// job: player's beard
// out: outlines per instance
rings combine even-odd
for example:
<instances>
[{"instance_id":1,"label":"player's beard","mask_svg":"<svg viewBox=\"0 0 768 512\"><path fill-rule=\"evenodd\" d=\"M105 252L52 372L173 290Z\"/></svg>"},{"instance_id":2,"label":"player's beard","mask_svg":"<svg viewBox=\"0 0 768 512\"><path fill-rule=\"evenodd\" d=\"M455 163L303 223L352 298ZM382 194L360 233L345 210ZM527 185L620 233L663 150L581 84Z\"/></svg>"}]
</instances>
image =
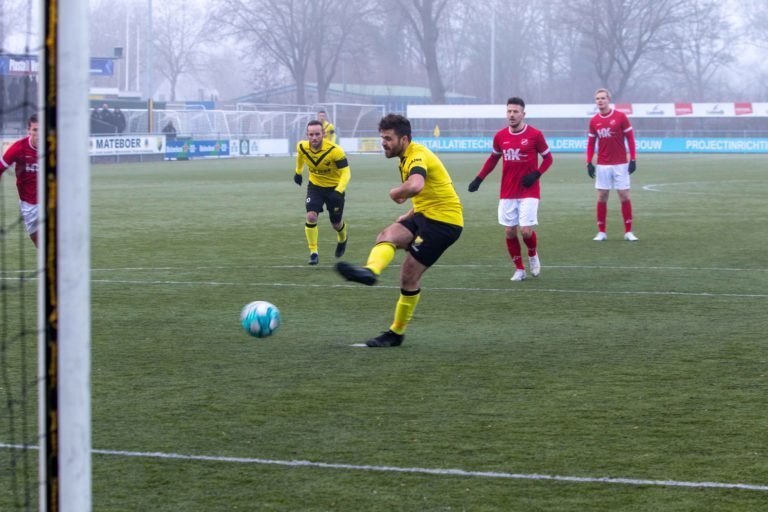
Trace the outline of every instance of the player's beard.
<instances>
[{"instance_id":1,"label":"player's beard","mask_svg":"<svg viewBox=\"0 0 768 512\"><path fill-rule=\"evenodd\" d=\"M384 148L386 158L390 158L397 157L399 156L401 152L401 148L400 147L390 146L390 149Z\"/></svg>"}]
</instances>

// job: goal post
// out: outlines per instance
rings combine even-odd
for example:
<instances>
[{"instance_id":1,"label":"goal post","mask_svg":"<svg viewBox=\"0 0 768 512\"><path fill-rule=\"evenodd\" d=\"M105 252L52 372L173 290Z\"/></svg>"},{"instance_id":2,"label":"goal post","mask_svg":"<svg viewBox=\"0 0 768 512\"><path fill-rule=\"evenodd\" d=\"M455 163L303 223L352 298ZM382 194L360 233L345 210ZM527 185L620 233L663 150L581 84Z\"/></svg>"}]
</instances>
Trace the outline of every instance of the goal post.
<instances>
[{"instance_id":1,"label":"goal post","mask_svg":"<svg viewBox=\"0 0 768 512\"><path fill-rule=\"evenodd\" d=\"M40 478L39 511L88 512L91 508L90 323L90 192L88 91L89 87L88 0L49 0L41 3L42 52L40 70L41 93L40 138L41 168L38 181L40 216L38 266L41 270L38 299L39 347Z\"/></svg>"}]
</instances>

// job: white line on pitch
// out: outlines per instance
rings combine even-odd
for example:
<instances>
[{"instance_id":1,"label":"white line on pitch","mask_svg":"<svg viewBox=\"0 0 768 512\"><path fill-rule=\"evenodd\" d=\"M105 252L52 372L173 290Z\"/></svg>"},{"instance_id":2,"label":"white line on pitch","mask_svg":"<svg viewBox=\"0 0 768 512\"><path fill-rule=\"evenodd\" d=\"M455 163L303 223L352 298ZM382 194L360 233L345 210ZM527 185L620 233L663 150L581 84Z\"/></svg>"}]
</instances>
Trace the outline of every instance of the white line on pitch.
<instances>
[{"instance_id":1,"label":"white line on pitch","mask_svg":"<svg viewBox=\"0 0 768 512\"><path fill-rule=\"evenodd\" d=\"M699 292L653 291L624 291L563 289L510 287L506 288L456 287L430 287L429 291L495 292L532 293L559 293L605 295L632 295L710 297L753 298L768 298L768 294L754 294ZM120 280L92 280L93 283L108 284L151 285L226 286L278 287L307 288L342 288L373 289L400 289L399 286L378 285L374 287L364 287L354 284L324 284L290 283L267 283L259 282L255 283L212 281Z\"/></svg>"},{"instance_id":2,"label":"white line on pitch","mask_svg":"<svg viewBox=\"0 0 768 512\"><path fill-rule=\"evenodd\" d=\"M757 272L768 272L767 268L744 268L710 267L659 266L629 266L607 265L565 265L549 264L542 267L550 269L585 269L608 270L633 270L682 271L708 271ZM136 267L114 268L96 268L90 270L93 272L147 271L188 271L211 270L235 270L255 267L223 266L199 266L195 267ZM438 264L433 268L509 268L509 264ZM272 269L308 269L307 264L296 264L292 265L266 265L255 268ZM0 272L7 275L25 273L36 277L37 271L30 270L11 270ZM392 264L389 268L399 268L399 264ZM327 265L320 265L319 268L331 268Z\"/></svg>"},{"instance_id":3,"label":"white line on pitch","mask_svg":"<svg viewBox=\"0 0 768 512\"><path fill-rule=\"evenodd\" d=\"M92 453L96 454L128 457L213 462L229 462L233 463L271 465L291 467L309 467L346 470L424 474L444 476L453 476L566 482L577 483L594 483L619 484L637 486L650 486L698 488L736 489L760 491L768 491L768 485L761 485L738 483L704 482L607 477L583 477L558 475L515 473L491 471L474 471L459 469L450 469L386 466L315 462L303 460L285 460L239 457L192 455L157 452L141 452L93 449ZM12 445L0 443L0 448L15 449L38 449L34 446Z\"/></svg>"},{"instance_id":4,"label":"white line on pitch","mask_svg":"<svg viewBox=\"0 0 768 512\"><path fill-rule=\"evenodd\" d=\"M641 188L646 191L661 192L666 192L660 189L663 187L682 185L691 185L714 184L721 185L724 183L758 182L755 180L727 180L726 182L722 181L702 181L680 182L658 183L645 185ZM676 190L672 192L677 194L698 195L703 195L710 192L704 192L682 191Z\"/></svg>"}]
</instances>

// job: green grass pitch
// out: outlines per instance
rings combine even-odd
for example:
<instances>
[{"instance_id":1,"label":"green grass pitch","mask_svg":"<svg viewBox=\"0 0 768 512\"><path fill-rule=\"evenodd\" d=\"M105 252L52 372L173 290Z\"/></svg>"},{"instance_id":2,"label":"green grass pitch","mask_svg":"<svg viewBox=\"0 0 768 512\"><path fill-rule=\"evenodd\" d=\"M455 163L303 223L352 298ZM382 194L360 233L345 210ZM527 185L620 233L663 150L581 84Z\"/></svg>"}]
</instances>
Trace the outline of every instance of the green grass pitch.
<instances>
[{"instance_id":1,"label":"green grass pitch","mask_svg":"<svg viewBox=\"0 0 768 512\"><path fill-rule=\"evenodd\" d=\"M496 217L500 166L473 195L465 189L487 155L442 155L464 204L466 226L461 238L423 278L423 295L402 347L395 349L351 348L388 327L398 294L399 254L374 288L347 283L333 272L335 237L326 213L320 216L320 266L310 268L304 232L304 191L292 182L292 159L274 158L93 166L92 173L92 378L93 445L93 461L93 509L100 511L454 511L759 511L768 504L768 180L764 156L641 155L633 178L634 231L641 241L624 243L618 197L609 200L607 243L593 243L595 192L579 156L555 155L554 167L543 176L538 232L542 275L517 284L510 281L513 270ZM348 261L363 264L378 232L406 209L389 201L387 192L399 182L395 159L351 155L352 180L347 193ZM284 323L274 336L260 340L247 336L239 326L240 308L251 300L269 300L280 308ZM0 510L12 509L7 465L0 470ZM14 189L7 180L3 189L9 214L15 213ZM24 267L34 267L34 253L29 249Z\"/></svg>"}]
</instances>

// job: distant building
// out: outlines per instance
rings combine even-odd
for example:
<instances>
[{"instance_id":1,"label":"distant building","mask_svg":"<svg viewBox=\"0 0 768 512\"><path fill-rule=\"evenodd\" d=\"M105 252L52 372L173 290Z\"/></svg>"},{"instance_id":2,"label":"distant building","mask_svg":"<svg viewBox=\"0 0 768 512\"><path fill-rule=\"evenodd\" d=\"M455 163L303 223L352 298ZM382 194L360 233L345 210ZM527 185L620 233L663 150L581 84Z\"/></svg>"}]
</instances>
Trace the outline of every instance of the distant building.
<instances>
[{"instance_id":1,"label":"distant building","mask_svg":"<svg viewBox=\"0 0 768 512\"><path fill-rule=\"evenodd\" d=\"M393 85L368 85L332 83L327 92L325 103L343 103L376 104L384 105L387 112L405 112L407 104L427 104L432 103L430 90L424 87ZM256 92L230 100L234 103L267 103L294 104L296 100L296 85L287 85L280 87ZM446 92L446 103L453 104L478 104L483 102L482 98L451 92ZM316 83L307 83L305 86L306 104L319 104Z\"/></svg>"}]
</instances>

